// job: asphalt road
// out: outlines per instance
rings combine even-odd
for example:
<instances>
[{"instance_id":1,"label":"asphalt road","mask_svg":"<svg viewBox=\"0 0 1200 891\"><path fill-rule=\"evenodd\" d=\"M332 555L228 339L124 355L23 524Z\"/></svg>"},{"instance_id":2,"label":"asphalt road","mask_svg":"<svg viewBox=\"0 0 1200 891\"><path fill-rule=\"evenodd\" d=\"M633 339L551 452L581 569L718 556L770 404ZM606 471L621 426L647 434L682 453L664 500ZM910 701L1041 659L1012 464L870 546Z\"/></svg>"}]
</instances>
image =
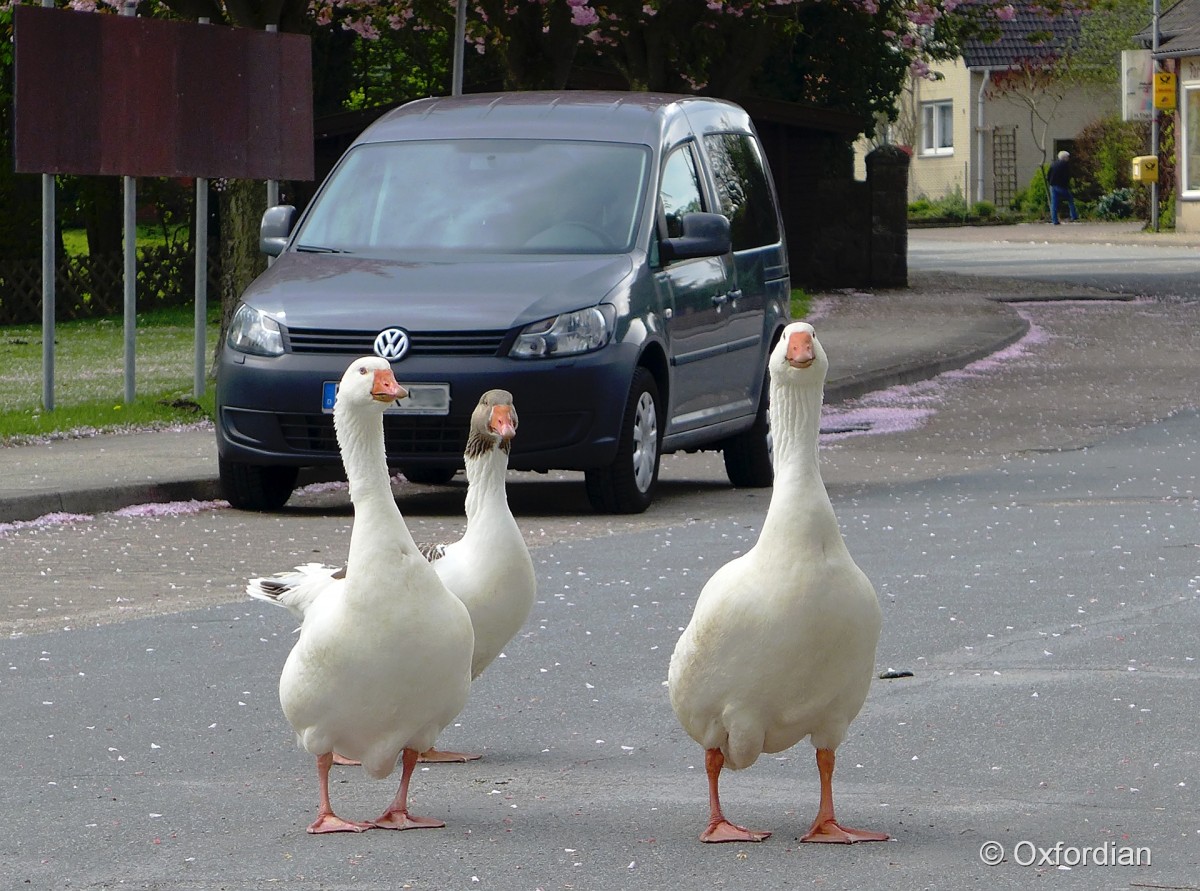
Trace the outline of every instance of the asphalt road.
<instances>
[{"instance_id":1,"label":"asphalt road","mask_svg":"<svg viewBox=\"0 0 1200 891\"><path fill-rule=\"evenodd\" d=\"M1110 225L1084 223L1055 226L1032 224L983 228L914 230L909 233L909 270L953 270L959 273L1073 283L1129 294L1148 294L1179 299L1200 300L1200 248L1194 236L1170 233L1159 236L1123 228L1114 233Z\"/></svg>"},{"instance_id":2,"label":"asphalt road","mask_svg":"<svg viewBox=\"0 0 1200 891\"><path fill-rule=\"evenodd\" d=\"M892 833L893 842L850 847L797 845L817 806L816 766L808 743L723 780L723 800L731 819L776 833L763 845L700 845L707 804L701 751L674 722L663 686L670 652L707 575L754 542L769 495L727 488L718 458L702 455L666 458L662 498L639 518L602 518L588 513L576 477L514 475L509 496L533 550L540 598L526 629L476 685L467 708L440 743L485 753L476 764L430 766L414 778L414 810L447 820L446 830L315 838L303 833L317 806L313 760L295 747L275 696L278 674L292 640L293 618L241 595L246 577L310 560L340 561L348 545L349 502L342 487L309 489L277 517L214 509L182 514L101 515L86 524L28 527L0 538L6 586L23 593L5 607L16 634L0 643L0 742L7 754L0 888L301 889L1027 888L1042 878L1065 888L1200 887L1200 754L1195 715L1200 713L1200 538L1196 478L1200 381L1193 354L1200 304L1146 301L1024 304L1032 334L1002 354L927 383L871 395L844 409L842 427L872 431L822 443L823 471L851 551L876 584L885 614L877 667L911 670L914 677L877 682L840 752L835 792L845 822ZM401 505L419 541L453 537L461 521L462 487L401 491ZM341 768L331 795L343 816L368 819L387 805L396 785ZM989 867L979 854L986 841L1004 846L1004 862ZM1096 856L1138 858L1140 866L1095 865Z\"/></svg>"}]
</instances>

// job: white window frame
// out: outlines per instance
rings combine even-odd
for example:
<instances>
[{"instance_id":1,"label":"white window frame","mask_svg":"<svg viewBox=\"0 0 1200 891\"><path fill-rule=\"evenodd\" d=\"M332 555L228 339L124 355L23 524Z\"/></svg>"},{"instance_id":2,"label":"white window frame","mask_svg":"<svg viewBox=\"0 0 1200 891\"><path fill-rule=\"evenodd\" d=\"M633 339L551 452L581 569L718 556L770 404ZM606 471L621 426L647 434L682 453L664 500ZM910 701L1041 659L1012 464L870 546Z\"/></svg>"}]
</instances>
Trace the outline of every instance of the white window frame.
<instances>
[{"instance_id":1,"label":"white window frame","mask_svg":"<svg viewBox=\"0 0 1200 891\"><path fill-rule=\"evenodd\" d=\"M1200 199L1200 81L1181 83L1181 113L1178 156L1181 166L1179 181L1181 198Z\"/></svg>"},{"instance_id":2,"label":"white window frame","mask_svg":"<svg viewBox=\"0 0 1200 891\"><path fill-rule=\"evenodd\" d=\"M948 99L921 103L921 156L945 156L954 154L953 137L953 100Z\"/></svg>"}]
</instances>

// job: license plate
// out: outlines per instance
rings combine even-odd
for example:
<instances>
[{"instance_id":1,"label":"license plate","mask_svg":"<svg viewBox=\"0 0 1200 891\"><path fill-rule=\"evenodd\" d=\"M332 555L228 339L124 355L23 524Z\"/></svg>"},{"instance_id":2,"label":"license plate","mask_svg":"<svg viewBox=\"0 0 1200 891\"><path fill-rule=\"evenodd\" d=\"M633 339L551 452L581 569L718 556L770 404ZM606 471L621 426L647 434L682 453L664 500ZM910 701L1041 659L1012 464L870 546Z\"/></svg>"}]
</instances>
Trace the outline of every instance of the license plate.
<instances>
[{"instance_id":1,"label":"license plate","mask_svg":"<svg viewBox=\"0 0 1200 891\"><path fill-rule=\"evenodd\" d=\"M449 383L413 383L399 382L408 392L408 396L393 403L387 408L387 412L410 415L448 415L450 407ZM327 381L323 383L322 408L323 413L332 413L338 386L337 381Z\"/></svg>"}]
</instances>

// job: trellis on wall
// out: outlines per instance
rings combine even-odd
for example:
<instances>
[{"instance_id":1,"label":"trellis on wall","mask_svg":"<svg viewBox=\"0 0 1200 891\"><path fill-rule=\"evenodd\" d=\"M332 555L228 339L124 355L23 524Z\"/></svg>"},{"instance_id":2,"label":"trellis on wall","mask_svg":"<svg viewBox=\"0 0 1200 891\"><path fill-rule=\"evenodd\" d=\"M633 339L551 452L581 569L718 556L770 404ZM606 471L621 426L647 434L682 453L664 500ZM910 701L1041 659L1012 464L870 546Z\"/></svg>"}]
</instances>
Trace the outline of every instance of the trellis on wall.
<instances>
[{"instance_id":1,"label":"trellis on wall","mask_svg":"<svg viewBox=\"0 0 1200 891\"><path fill-rule=\"evenodd\" d=\"M993 163L993 184L994 204L1000 208L1009 208L1017 193L1016 126L1011 127L998 127L994 129L992 141Z\"/></svg>"}]
</instances>

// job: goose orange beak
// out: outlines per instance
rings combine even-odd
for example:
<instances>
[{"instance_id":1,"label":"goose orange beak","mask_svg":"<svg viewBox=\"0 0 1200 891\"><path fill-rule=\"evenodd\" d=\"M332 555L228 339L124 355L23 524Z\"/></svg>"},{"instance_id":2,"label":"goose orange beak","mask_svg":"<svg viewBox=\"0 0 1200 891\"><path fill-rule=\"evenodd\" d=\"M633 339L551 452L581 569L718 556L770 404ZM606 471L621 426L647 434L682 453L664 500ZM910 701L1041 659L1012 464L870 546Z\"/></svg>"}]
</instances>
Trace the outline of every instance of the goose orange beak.
<instances>
[{"instance_id":1,"label":"goose orange beak","mask_svg":"<svg viewBox=\"0 0 1200 891\"><path fill-rule=\"evenodd\" d=\"M489 430L506 442L515 436L517 427L516 419L511 405L497 405L492 408L489 423Z\"/></svg>"},{"instance_id":2,"label":"goose orange beak","mask_svg":"<svg viewBox=\"0 0 1200 891\"><path fill-rule=\"evenodd\" d=\"M815 349L812 335L804 330L792 333L789 337L786 350L786 360L793 368L804 369L810 367L815 359Z\"/></svg>"},{"instance_id":3,"label":"goose orange beak","mask_svg":"<svg viewBox=\"0 0 1200 891\"><path fill-rule=\"evenodd\" d=\"M396 380L393 373L389 368L375 371L372 389L372 397L378 401L388 403L404 398L409 394Z\"/></svg>"}]
</instances>

